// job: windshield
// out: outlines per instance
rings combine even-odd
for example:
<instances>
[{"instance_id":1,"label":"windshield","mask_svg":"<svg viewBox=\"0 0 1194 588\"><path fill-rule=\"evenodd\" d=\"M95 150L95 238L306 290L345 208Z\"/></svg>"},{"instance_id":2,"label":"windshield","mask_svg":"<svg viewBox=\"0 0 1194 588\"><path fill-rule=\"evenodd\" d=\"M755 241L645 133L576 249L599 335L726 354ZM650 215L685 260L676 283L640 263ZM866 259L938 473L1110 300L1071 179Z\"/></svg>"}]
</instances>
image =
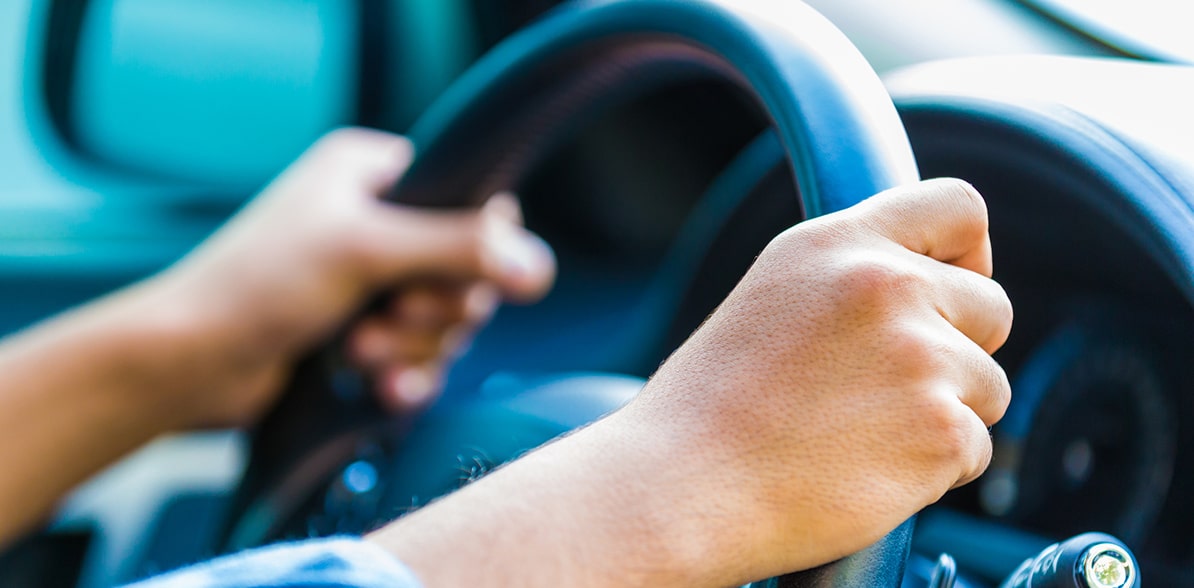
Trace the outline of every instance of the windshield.
<instances>
[{"instance_id":1,"label":"windshield","mask_svg":"<svg viewBox=\"0 0 1194 588\"><path fill-rule=\"evenodd\" d=\"M1194 12L1188 2L1169 0L1135 0L1131 2L1120 0L1021 0L1068 25L1098 40L1132 55L1165 61L1194 62L1194 37L1190 30L1194 20Z\"/></svg>"}]
</instances>

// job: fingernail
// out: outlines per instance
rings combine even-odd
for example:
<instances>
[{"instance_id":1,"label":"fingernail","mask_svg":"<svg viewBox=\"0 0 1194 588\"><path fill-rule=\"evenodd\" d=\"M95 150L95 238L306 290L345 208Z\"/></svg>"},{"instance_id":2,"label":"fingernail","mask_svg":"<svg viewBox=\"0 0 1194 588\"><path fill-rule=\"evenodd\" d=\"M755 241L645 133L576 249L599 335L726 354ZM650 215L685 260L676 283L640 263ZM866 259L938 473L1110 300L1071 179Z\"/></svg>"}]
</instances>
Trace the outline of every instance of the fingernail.
<instances>
[{"instance_id":1,"label":"fingernail","mask_svg":"<svg viewBox=\"0 0 1194 588\"><path fill-rule=\"evenodd\" d=\"M422 406L435 392L437 381L428 370L421 368L408 368L400 371L392 377L391 383L392 393L397 401L402 405L408 407Z\"/></svg>"}]
</instances>

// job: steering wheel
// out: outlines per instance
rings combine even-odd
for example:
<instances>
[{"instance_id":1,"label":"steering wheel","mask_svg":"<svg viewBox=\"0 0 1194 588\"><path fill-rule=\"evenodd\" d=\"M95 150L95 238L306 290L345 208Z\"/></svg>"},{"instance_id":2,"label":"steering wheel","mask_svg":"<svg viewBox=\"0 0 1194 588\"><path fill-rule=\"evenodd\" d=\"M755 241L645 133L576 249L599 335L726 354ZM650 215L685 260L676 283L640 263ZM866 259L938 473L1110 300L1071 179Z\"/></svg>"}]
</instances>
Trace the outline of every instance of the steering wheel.
<instances>
[{"instance_id":1,"label":"steering wheel","mask_svg":"<svg viewBox=\"0 0 1194 588\"><path fill-rule=\"evenodd\" d=\"M561 7L547 18L508 39L483 58L426 112L410 133L419 155L388 198L398 203L430 207L475 207L495 192L513 189L558 141L604 107L675 84L706 79L738 88L770 120L792 170L805 219L846 208L879 191L919 179L914 159L900 120L880 80L845 36L814 10L795 0L585 0ZM346 363L339 343L326 345L300 364L281 402L255 433L250 466L233 502L225 548L237 549L272 539L283 519L312 500L312 492L347 463L378 463L394 459L411 428L411 419L381 417L364 377ZM899 586L909 548L911 520L869 549L820 568L771 580L765 586ZM377 511L376 498L352 503L338 515L350 518Z\"/></svg>"}]
</instances>

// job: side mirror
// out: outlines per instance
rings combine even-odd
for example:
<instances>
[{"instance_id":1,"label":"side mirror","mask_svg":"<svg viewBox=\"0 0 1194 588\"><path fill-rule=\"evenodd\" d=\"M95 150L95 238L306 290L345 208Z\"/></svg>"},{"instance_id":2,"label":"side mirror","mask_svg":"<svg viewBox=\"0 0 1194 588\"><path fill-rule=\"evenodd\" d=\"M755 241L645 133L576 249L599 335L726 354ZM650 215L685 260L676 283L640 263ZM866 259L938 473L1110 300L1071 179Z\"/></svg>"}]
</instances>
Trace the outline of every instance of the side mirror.
<instances>
[{"instance_id":1,"label":"side mirror","mask_svg":"<svg viewBox=\"0 0 1194 588\"><path fill-rule=\"evenodd\" d=\"M53 0L47 3L44 38L39 92L60 135L78 152L105 164L153 177L203 184L238 194L259 187L321 134L334 127L356 123L402 131L477 54L472 5L465 0L444 0L436 3L359 0Z\"/></svg>"}]
</instances>

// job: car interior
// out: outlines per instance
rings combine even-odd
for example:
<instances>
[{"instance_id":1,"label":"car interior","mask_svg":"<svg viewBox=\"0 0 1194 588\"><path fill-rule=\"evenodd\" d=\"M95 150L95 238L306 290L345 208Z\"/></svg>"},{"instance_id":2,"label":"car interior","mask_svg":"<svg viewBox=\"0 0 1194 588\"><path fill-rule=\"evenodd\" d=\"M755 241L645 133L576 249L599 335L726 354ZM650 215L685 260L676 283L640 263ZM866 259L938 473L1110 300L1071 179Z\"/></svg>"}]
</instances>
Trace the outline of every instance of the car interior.
<instances>
[{"instance_id":1,"label":"car interior","mask_svg":"<svg viewBox=\"0 0 1194 588\"><path fill-rule=\"evenodd\" d=\"M281 404L252 431L204 431L158 440L77 489L47 528L0 555L0 585L95 588L125 583L224 554L287 539L362 533L476 479L498 465L623 405L721 301L773 237L804 219L839 210L880 190L921 177L962 177L988 199L996 278L1007 290L1017 314L1010 340L995 356L1010 377L1014 396L1005 418L991 430L995 451L988 473L925 510L873 547L822 569L756 582L754 586L1092 586L1194 586L1194 303L1194 46L1186 32L1194 13L1171 1L1120 3L1067 0L484 0L10 0L0 4L0 268L0 336L163 270L203 240L319 136L339 126L358 125L409 134L420 155L387 199L418 206L471 206L501 188L518 191L528 227L548 240L559 258L559 280L545 301L502 308L451 372L441 401L419 417L380 418L334 341L299 366ZM1042 562L1090 562L1111 556L1120 576L1028 582Z\"/></svg>"}]
</instances>

